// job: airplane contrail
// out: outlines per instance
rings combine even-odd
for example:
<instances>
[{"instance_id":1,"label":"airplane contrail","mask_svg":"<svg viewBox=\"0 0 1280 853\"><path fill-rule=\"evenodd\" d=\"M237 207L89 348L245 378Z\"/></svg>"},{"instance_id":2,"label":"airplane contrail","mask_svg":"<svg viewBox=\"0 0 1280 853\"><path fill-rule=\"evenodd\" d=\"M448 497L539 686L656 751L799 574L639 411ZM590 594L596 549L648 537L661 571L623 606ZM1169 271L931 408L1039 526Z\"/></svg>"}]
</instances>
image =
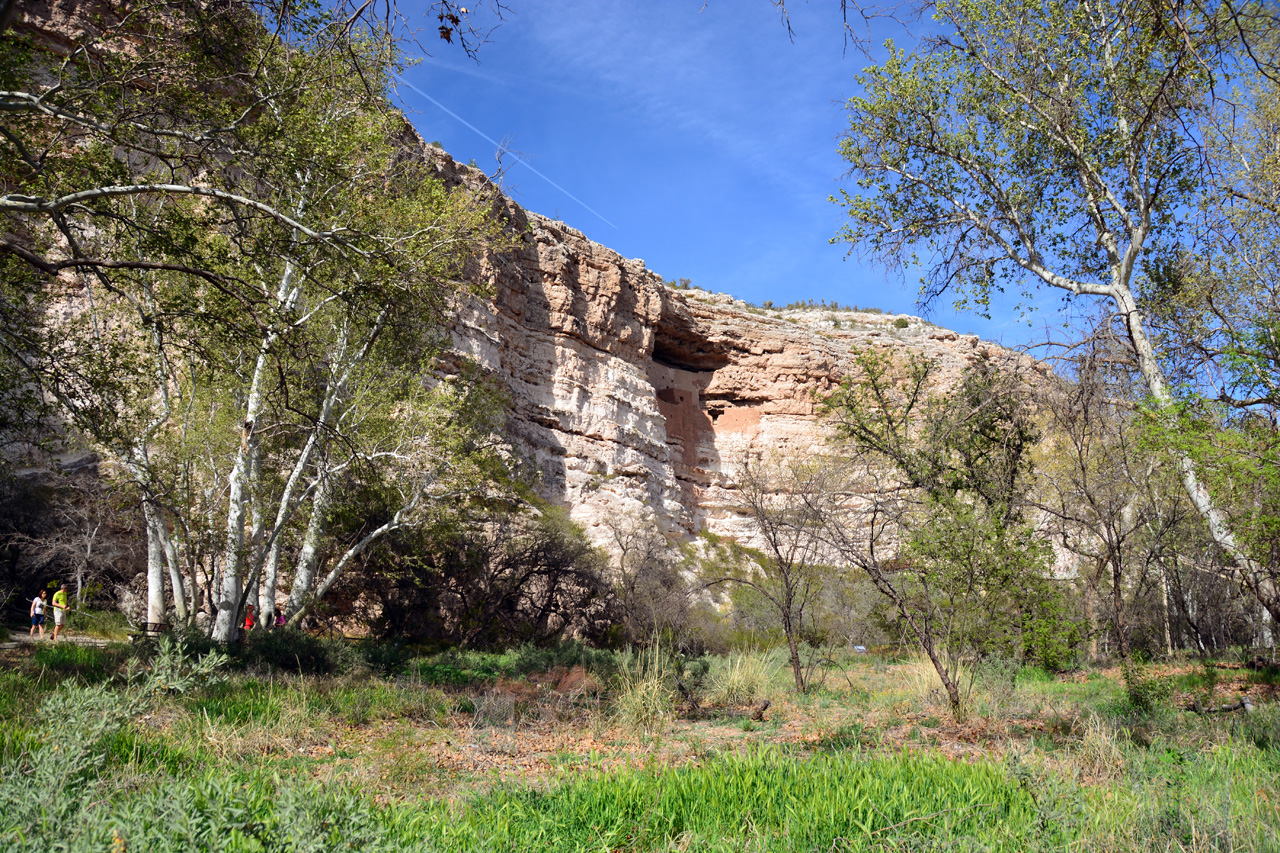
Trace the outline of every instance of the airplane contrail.
<instances>
[{"instance_id":1,"label":"airplane contrail","mask_svg":"<svg viewBox=\"0 0 1280 853\"><path fill-rule=\"evenodd\" d=\"M398 81L424 98L474 132L497 149L502 147L499 143L434 98L400 76L394 75ZM613 228L617 226L577 197L538 170L522 157L517 154L517 162L522 164L553 187Z\"/></svg>"}]
</instances>

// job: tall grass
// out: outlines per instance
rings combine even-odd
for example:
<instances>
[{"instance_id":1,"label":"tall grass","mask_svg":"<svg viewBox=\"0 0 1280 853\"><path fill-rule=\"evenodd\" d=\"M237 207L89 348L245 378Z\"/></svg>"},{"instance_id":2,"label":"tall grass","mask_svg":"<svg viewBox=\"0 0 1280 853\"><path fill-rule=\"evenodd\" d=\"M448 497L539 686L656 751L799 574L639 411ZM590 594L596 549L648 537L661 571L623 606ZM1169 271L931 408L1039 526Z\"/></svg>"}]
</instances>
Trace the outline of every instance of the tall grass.
<instances>
[{"instance_id":1,"label":"tall grass","mask_svg":"<svg viewBox=\"0 0 1280 853\"><path fill-rule=\"evenodd\" d=\"M634 771L615 776L589 775L548 793L505 792L474 802L457 821L441 828L439 840L446 850L756 850L763 851L916 849L963 838L976 850L1023 851L1034 845L1066 841L1055 828L1040 825L1035 798L994 766L908 756L868 760L847 754L802 759L767 750L717 759L701 766Z\"/></svg>"},{"instance_id":2,"label":"tall grass","mask_svg":"<svg viewBox=\"0 0 1280 853\"><path fill-rule=\"evenodd\" d=\"M743 653L730 656L724 666L714 671L711 677L711 688L710 699L715 702L728 705L751 705L767 697L771 691L773 681L779 670L777 663L764 655Z\"/></svg>"},{"instance_id":3,"label":"tall grass","mask_svg":"<svg viewBox=\"0 0 1280 853\"><path fill-rule=\"evenodd\" d=\"M673 719L675 710L674 668L666 651L657 643L647 649L628 655L617 678L614 699L615 716L619 723L626 727L644 732L657 732Z\"/></svg>"}]
</instances>

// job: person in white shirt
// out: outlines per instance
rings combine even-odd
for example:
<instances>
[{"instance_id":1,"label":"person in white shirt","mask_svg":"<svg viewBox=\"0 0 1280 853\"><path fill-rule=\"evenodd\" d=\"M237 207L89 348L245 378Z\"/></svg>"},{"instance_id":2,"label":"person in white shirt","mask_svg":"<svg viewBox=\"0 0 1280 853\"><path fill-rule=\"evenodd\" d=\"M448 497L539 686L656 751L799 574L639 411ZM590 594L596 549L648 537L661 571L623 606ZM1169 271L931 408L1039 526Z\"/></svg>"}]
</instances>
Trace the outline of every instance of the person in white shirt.
<instances>
[{"instance_id":1,"label":"person in white shirt","mask_svg":"<svg viewBox=\"0 0 1280 853\"><path fill-rule=\"evenodd\" d=\"M29 635L34 638L37 628L39 629L40 640L44 639L45 627L45 603L46 591L42 589L36 597L32 600L30 609L31 625Z\"/></svg>"}]
</instances>

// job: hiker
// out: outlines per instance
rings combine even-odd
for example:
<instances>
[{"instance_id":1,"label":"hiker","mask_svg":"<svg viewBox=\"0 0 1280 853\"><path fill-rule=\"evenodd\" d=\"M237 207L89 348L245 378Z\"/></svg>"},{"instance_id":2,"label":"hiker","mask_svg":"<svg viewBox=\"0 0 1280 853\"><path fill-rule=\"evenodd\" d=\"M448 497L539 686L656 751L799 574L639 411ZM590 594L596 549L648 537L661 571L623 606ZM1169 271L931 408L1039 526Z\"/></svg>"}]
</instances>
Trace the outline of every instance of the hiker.
<instances>
[{"instance_id":1,"label":"hiker","mask_svg":"<svg viewBox=\"0 0 1280 853\"><path fill-rule=\"evenodd\" d=\"M60 586L59 590L53 594L52 603L54 611L54 621L55 625L52 635L52 641L57 642L60 632L65 632L67 614L69 610L68 591L68 584L64 582Z\"/></svg>"},{"instance_id":2,"label":"hiker","mask_svg":"<svg viewBox=\"0 0 1280 853\"><path fill-rule=\"evenodd\" d=\"M242 628L246 631L252 630L255 625L254 607L251 603L246 606L246 613Z\"/></svg>"},{"instance_id":3,"label":"hiker","mask_svg":"<svg viewBox=\"0 0 1280 853\"><path fill-rule=\"evenodd\" d=\"M273 626L276 628L283 628L286 624L286 620L283 612L281 608L277 607L274 612Z\"/></svg>"},{"instance_id":4,"label":"hiker","mask_svg":"<svg viewBox=\"0 0 1280 853\"><path fill-rule=\"evenodd\" d=\"M32 599L30 610L31 626L29 636L34 637L38 626L40 639L43 640L45 635L45 620L46 590L41 589L36 597Z\"/></svg>"}]
</instances>

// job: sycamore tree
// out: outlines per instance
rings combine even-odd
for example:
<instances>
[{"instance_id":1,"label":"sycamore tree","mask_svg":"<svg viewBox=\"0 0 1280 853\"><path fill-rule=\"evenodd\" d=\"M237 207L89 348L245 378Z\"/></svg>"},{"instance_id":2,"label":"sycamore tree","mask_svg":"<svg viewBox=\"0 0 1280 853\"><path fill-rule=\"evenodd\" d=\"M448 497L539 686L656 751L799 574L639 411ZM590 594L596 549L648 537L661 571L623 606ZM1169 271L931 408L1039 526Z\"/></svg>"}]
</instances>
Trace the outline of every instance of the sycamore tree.
<instances>
[{"instance_id":1,"label":"sycamore tree","mask_svg":"<svg viewBox=\"0 0 1280 853\"><path fill-rule=\"evenodd\" d=\"M196 586L204 583L218 641L233 639L243 606L259 590L273 602L285 554L291 555L289 609L295 622L366 547L409 523L429 500L446 500L456 489L466 453L489 454L493 405L479 405L464 381L430 381L448 297L477 272L472 259L495 234L493 202L483 192L445 191L403 118L388 108L390 76L399 60L387 32L361 19L371 8L164 2L108 11L61 55L51 55L17 29L0 39L0 164L6 194L0 197L0 260L5 269L0 346L21 390L34 386L72 427L104 452L138 488L148 537L148 622L165 622L167 578L176 617L190 620L200 602ZM380 482L388 511L336 544L326 534L346 488Z\"/></svg>"},{"instance_id":2,"label":"sycamore tree","mask_svg":"<svg viewBox=\"0 0 1280 853\"><path fill-rule=\"evenodd\" d=\"M1192 222L1194 237L1178 255L1153 268L1142 283L1142 297L1150 309L1154 336L1167 354L1172 379L1197 393L1183 392L1175 419L1152 417L1146 422L1151 441L1195 460L1244 546L1267 571L1272 583L1280 583L1280 312L1280 152L1275 139L1280 120L1280 86L1275 75L1255 74L1239 79L1221 99L1204 125L1207 166L1215 192L1202 194ZM1278 37L1274 28L1268 35L1273 48Z\"/></svg>"},{"instance_id":3,"label":"sycamore tree","mask_svg":"<svg viewBox=\"0 0 1280 853\"><path fill-rule=\"evenodd\" d=\"M1168 379L1169 342L1152 333L1151 310L1140 298L1144 272L1164 267L1181 254L1185 223L1207 187L1205 127L1229 72L1272 66L1255 18L1230 4L1163 7L1127 0L991 3L986 0L959 0L936 5L936 32L911 55L889 44L889 59L860 76L865 93L848 101L849 129L840 147L857 188L841 194L851 220L840 237L891 264L924 266L923 300L951 292L960 303L985 309L993 292L1015 287L1031 298L1040 286L1058 290L1066 300L1095 299L1107 302L1150 397L1153 414L1169 431L1177 428L1178 388ZM1280 587L1265 558L1249 546L1195 453L1172 447L1182 486L1226 558L1220 572L1253 593L1274 616L1280 616Z\"/></svg>"},{"instance_id":4,"label":"sycamore tree","mask_svg":"<svg viewBox=\"0 0 1280 853\"><path fill-rule=\"evenodd\" d=\"M1192 513L1178 484L1159 464L1159 458L1145 445L1137 380L1113 337L1105 335L1086 341L1061 363L1071 377L1047 382L1037 399L1046 426L1044 438L1037 448L1038 485L1032 500L1045 517L1056 543L1076 557L1091 633L1090 652L1097 656L1096 605L1100 596L1110 616L1119 653L1128 658L1140 611L1140 591L1152 592L1159 603L1164 651L1173 652L1172 613L1169 600L1172 583L1176 583L1178 553L1187 548L1186 527Z\"/></svg>"}]
</instances>

